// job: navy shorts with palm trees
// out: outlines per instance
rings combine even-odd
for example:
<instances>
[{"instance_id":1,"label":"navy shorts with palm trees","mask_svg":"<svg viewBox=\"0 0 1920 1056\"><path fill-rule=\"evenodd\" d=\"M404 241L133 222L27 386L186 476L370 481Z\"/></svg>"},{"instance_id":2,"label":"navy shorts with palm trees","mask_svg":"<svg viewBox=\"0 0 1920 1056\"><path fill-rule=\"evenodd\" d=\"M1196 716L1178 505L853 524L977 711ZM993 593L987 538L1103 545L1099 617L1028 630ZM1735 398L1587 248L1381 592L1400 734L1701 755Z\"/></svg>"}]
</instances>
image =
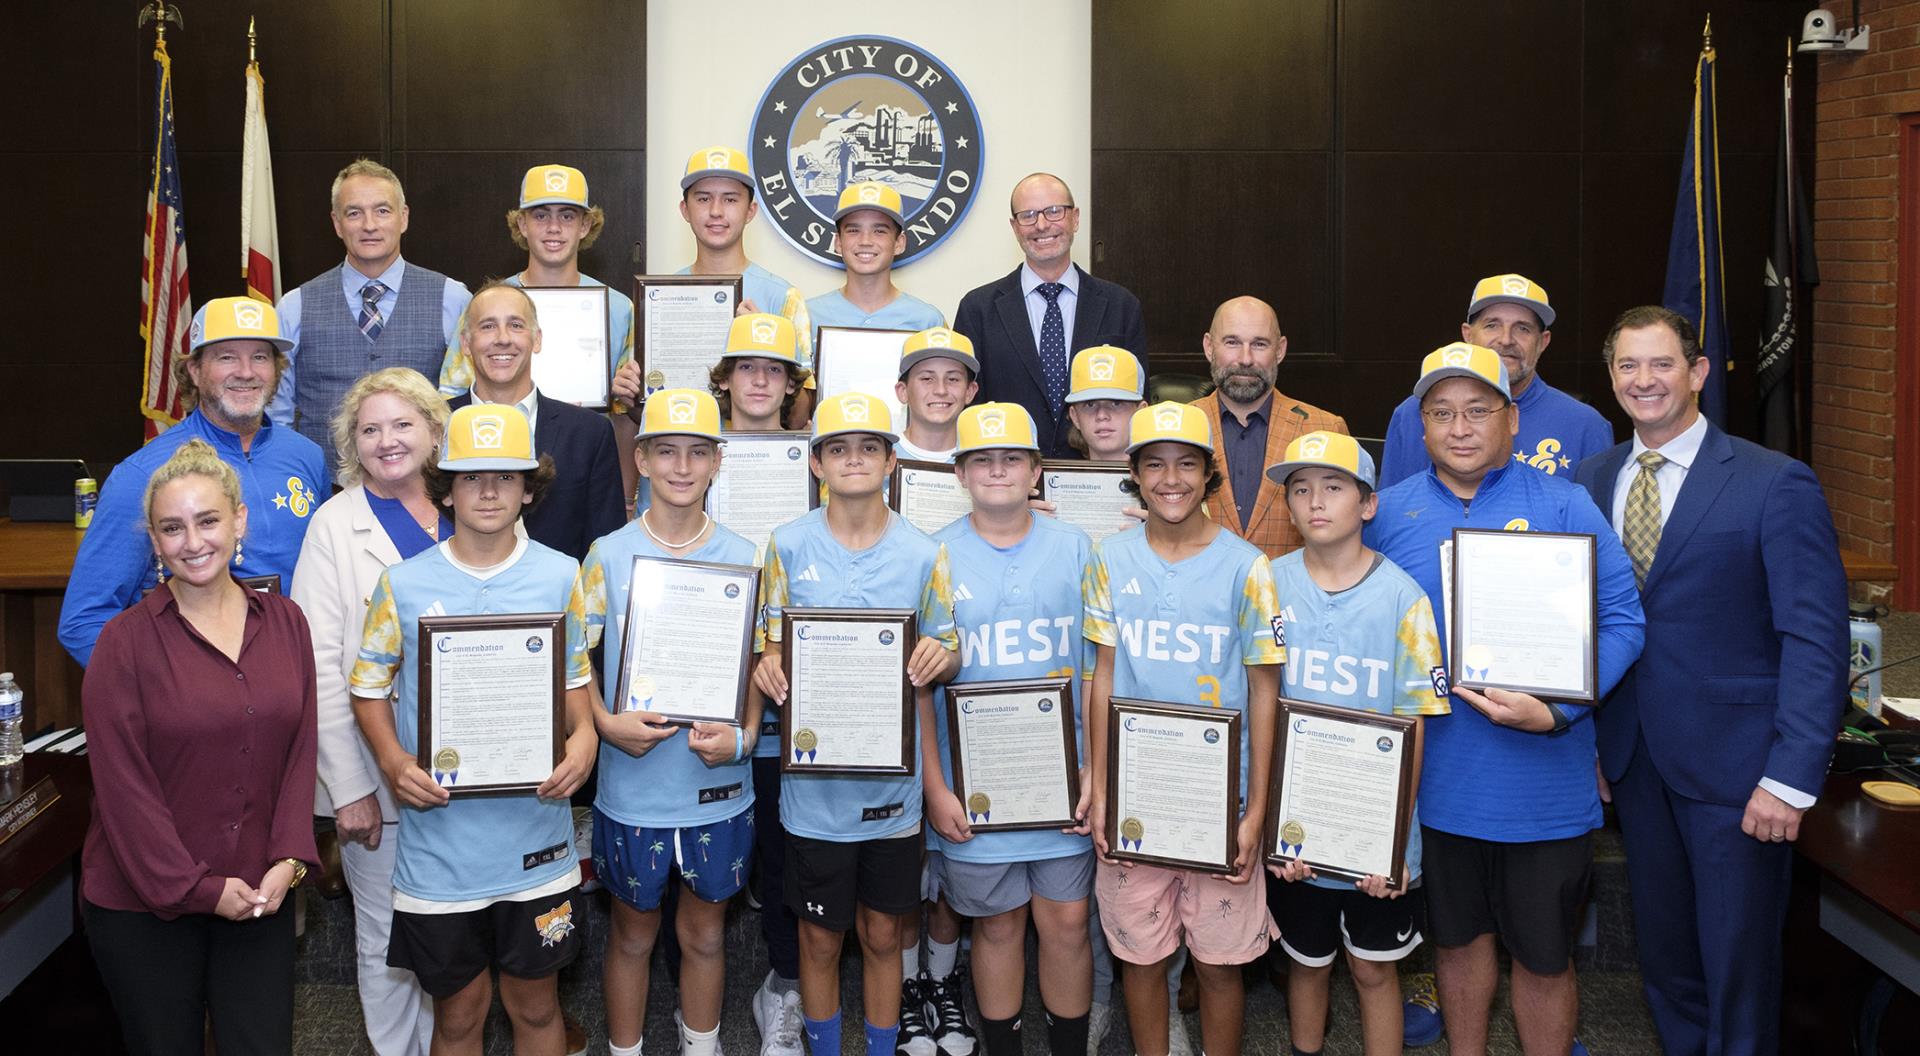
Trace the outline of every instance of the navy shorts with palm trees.
<instances>
[{"instance_id":1,"label":"navy shorts with palm trees","mask_svg":"<svg viewBox=\"0 0 1920 1056\"><path fill-rule=\"evenodd\" d=\"M723 902L741 890L747 881L754 840L753 810L748 809L726 819L702 825L674 828L635 827L611 819L596 806L593 812L593 857L600 882L617 897L639 912L659 910L670 874L677 871L685 885L698 897L709 902Z\"/></svg>"}]
</instances>

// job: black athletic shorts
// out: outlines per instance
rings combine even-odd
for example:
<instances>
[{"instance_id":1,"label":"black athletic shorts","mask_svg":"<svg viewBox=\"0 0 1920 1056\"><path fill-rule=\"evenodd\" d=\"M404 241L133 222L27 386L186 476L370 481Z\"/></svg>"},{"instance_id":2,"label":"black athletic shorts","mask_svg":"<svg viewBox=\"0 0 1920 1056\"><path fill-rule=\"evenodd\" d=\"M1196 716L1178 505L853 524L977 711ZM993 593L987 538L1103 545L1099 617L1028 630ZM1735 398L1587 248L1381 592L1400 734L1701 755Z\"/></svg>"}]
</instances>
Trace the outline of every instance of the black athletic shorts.
<instances>
[{"instance_id":1,"label":"black athletic shorts","mask_svg":"<svg viewBox=\"0 0 1920 1056\"><path fill-rule=\"evenodd\" d=\"M1439 946L1462 947L1483 934L1494 933L1517 961L1536 975L1557 975L1570 967L1574 939L1584 911L1592 865L1591 833L1560 840L1503 843L1456 835L1423 826L1423 883L1427 890L1431 936Z\"/></svg>"},{"instance_id":2,"label":"black athletic shorts","mask_svg":"<svg viewBox=\"0 0 1920 1056\"><path fill-rule=\"evenodd\" d=\"M491 967L516 978L537 979L553 975L576 958L583 941L579 932L585 916L585 900L576 886L559 893L523 901L499 901L478 910L445 914L394 911L387 960L389 966L414 971L426 993L437 999L452 997Z\"/></svg>"},{"instance_id":3,"label":"black athletic shorts","mask_svg":"<svg viewBox=\"0 0 1920 1056\"><path fill-rule=\"evenodd\" d=\"M857 905L897 916L916 910L920 902L924 838L918 829L897 837L837 843L786 833L785 903L798 919L841 933L853 927Z\"/></svg>"}]
</instances>

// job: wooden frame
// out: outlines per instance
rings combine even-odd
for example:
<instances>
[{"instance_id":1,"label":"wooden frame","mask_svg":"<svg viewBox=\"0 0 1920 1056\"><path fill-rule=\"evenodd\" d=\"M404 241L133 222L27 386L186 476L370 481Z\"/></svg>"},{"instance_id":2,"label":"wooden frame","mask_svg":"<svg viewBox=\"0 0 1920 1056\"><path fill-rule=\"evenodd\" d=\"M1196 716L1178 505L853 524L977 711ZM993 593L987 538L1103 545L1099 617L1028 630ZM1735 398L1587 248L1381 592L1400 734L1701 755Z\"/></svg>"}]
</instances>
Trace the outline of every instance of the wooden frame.
<instances>
[{"instance_id":1,"label":"wooden frame","mask_svg":"<svg viewBox=\"0 0 1920 1056\"><path fill-rule=\"evenodd\" d=\"M971 512L971 498L965 487L958 481L953 464L910 459L896 459L895 470L889 475L885 492L888 507L929 536L955 519L950 517L938 524L922 524L907 507L910 505L905 498L907 491L906 480L908 473L927 474L951 484L952 489L966 500L966 508L957 516L965 516Z\"/></svg>"},{"instance_id":2,"label":"wooden frame","mask_svg":"<svg viewBox=\"0 0 1920 1056\"><path fill-rule=\"evenodd\" d=\"M1074 698L1069 678L1021 680L1004 680L951 684L945 687L951 787L968 817L969 827L975 832L1034 830L1055 830L1078 825L1079 795L1079 754L1075 735ZM962 727L971 723L962 701L985 697L1031 697L1037 694L1050 698L1059 713L1067 811L1067 817L1018 822L991 822L992 801L984 789L969 789L966 780L967 769Z\"/></svg>"},{"instance_id":3,"label":"wooden frame","mask_svg":"<svg viewBox=\"0 0 1920 1056\"><path fill-rule=\"evenodd\" d=\"M1295 860L1295 856L1282 854L1283 831L1293 819L1282 817L1283 792L1286 787L1286 765L1295 716L1309 716L1373 730L1397 733L1406 739L1401 746L1391 857L1394 867L1385 877L1393 889L1405 891L1409 878L1406 874L1406 851L1411 837L1419 759L1423 746L1422 726L1417 718L1307 702L1281 697L1278 702L1275 747L1264 835L1267 862L1281 866ZM1362 880L1365 874L1316 862L1311 855L1298 855L1318 876L1353 881ZM1291 843L1302 844L1306 833L1302 833Z\"/></svg>"},{"instance_id":4,"label":"wooden frame","mask_svg":"<svg viewBox=\"0 0 1920 1056\"><path fill-rule=\"evenodd\" d=\"M529 286L523 288L541 315L542 353L533 357L532 373L536 385L544 395L587 409L604 412L611 407L613 400L611 387L614 337L611 333L610 286ZM539 302L575 299L597 300L602 339L594 374L590 377L596 397L583 402L570 399L571 387L555 382L552 365L558 358L547 339L551 334L548 325L559 314L551 303L542 309ZM542 378L542 361L550 365L546 377Z\"/></svg>"},{"instance_id":5,"label":"wooden frame","mask_svg":"<svg viewBox=\"0 0 1920 1056\"><path fill-rule=\"evenodd\" d=\"M788 607L783 612L782 668L788 684L788 694L781 719L781 769L783 774L870 775L911 776L918 755L915 689L907 676L907 664L917 644L917 613L911 609L866 609L810 607ZM804 641L799 632L800 624L878 625L903 637L898 683L901 701L900 763L876 766L819 764L799 756L818 752L813 730L805 725L800 702L805 688L796 677L796 655Z\"/></svg>"},{"instance_id":6,"label":"wooden frame","mask_svg":"<svg viewBox=\"0 0 1920 1056\"><path fill-rule=\"evenodd\" d=\"M507 615L422 616L419 620L417 651L417 732L416 763L431 775L438 769L458 771L458 755L454 755L452 768L440 767L445 749L432 743L434 701L432 691L433 639L436 634L483 630L548 631L554 644L550 652L552 707L550 768L558 765L564 756L566 739L565 684L566 629L564 612ZM459 786L456 779L446 785L451 796L519 794L534 791L542 782Z\"/></svg>"},{"instance_id":7,"label":"wooden frame","mask_svg":"<svg viewBox=\"0 0 1920 1056\"><path fill-rule=\"evenodd\" d=\"M1496 688L1534 694L1544 699L1593 704L1599 703L1598 654L1598 571L1596 538L1588 533L1528 532L1455 528L1452 533L1452 567L1443 571L1449 579L1452 611L1448 613L1448 677L1452 686L1478 689ZM1465 543L1477 537L1497 539L1504 544L1536 545L1549 540L1574 540L1584 545L1589 569L1587 610L1588 632L1585 643L1584 670L1585 690L1569 691L1556 687L1542 687L1492 679L1471 677L1464 651L1460 567Z\"/></svg>"},{"instance_id":8,"label":"wooden frame","mask_svg":"<svg viewBox=\"0 0 1920 1056\"><path fill-rule=\"evenodd\" d=\"M751 663L761 570L756 567L636 555L631 564L630 585L643 563L709 572L727 580L738 592L727 599L740 603L739 658L735 673L736 691L730 718L659 707L643 709L662 716L667 724L689 726L698 721L720 722L743 727L751 678ZM621 660L617 694L608 704L617 715L632 692L634 638L643 625L635 616L642 603L639 592L630 588L622 641ZM655 619L665 619L665 614L656 610ZM661 629L648 620L648 626L656 630Z\"/></svg>"},{"instance_id":9,"label":"wooden frame","mask_svg":"<svg viewBox=\"0 0 1920 1056\"><path fill-rule=\"evenodd\" d=\"M1244 714L1235 710L1204 708L1117 697L1110 698L1107 728L1106 804L1105 833L1110 858L1227 875L1232 874L1238 855L1238 838L1241 756L1241 740L1244 734ZM1166 717L1217 723L1228 743L1225 752L1228 763L1225 801L1222 805L1224 842L1221 864L1156 855L1124 849L1124 840L1139 841L1138 833L1128 833L1125 827L1136 819L1119 817L1121 741L1126 719L1129 715Z\"/></svg>"},{"instance_id":10,"label":"wooden frame","mask_svg":"<svg viewBox=\"0 0 1920 1056\"><path fill-rule=\"evenodd\" d=\"M743 298L743 276L735 274L715 275L643 275L634 276L634 361L640 372L642 396L666 387L688 387L706 391L709 379L706 371L721 359L731 318ZM703 367L698 377L672 378L649 363L646 333L647 304L653 303L647 296L648 287L667 288L690 286L730 287L732 298L728 308L728 324L719 328L710 353L703 361Z\"/></svg>"}]
</instances>

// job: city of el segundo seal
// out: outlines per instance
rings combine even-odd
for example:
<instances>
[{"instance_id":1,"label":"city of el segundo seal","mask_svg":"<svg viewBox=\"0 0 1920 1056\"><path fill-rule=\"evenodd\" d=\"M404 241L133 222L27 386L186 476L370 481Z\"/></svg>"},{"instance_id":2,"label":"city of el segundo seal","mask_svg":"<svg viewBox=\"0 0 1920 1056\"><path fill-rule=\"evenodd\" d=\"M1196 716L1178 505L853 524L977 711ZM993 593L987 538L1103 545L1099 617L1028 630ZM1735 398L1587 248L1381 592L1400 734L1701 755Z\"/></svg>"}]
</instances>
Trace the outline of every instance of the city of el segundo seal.
<instances>
[{"instance_id":1,"label":"city of el segundo seal","mask_svg":"<svg viewBox=\"0 0 1920 1056\"><path fill-rule=\"evenodd\" d=\"M965 216L978 190L984 154L978 114L966 89L950 68L921 47L889 37L862 35L841 38L812 47L791 61L772 81L754 112L749 146L762 213L799 250L831 266L841 267L832 218L840 191L852 182L879 181L899 191L907 221L906 248L894 263L902 267L937 246Z\"/></svg>"}]
</instances>

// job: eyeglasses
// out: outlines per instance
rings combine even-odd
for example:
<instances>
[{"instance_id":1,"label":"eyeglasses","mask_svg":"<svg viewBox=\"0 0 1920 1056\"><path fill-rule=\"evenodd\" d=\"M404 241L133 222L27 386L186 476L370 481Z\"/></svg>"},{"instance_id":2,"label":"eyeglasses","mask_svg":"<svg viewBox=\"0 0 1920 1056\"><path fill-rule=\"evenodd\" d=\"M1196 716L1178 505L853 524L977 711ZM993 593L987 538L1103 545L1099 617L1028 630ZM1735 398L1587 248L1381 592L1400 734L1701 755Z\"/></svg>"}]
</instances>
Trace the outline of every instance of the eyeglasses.
<instances>
[{"instance_id":1,"label":"eyeglasses","mask_svg":"<svg viewBox=\"0 0 1920 1056\"><path fill-rule=\"evenodd\" d=\"M1031 209L1014 212L1011 217L1021 226L1034 226L1043 215L1049 222L1058 222L1071 210L1076 207L1071 204L1057 204L1037 209Z\"/></svg>"},{"instance_id":2,"label":"eyeglasses","mask_svg":"<svg viewBox=\"0 0 1920 1056\"><path fill-rule=\"evenodd\" d=\"M1506 409L1503 407L1473 406L1457 412L1451 408L1437 407L1421 411L1422 417L1431 424L1443 426L1453 423L1457 417L1464 418L1468 423L1476 425L1484 423L1495 414Z\"/></svg>"}]
</instances>

